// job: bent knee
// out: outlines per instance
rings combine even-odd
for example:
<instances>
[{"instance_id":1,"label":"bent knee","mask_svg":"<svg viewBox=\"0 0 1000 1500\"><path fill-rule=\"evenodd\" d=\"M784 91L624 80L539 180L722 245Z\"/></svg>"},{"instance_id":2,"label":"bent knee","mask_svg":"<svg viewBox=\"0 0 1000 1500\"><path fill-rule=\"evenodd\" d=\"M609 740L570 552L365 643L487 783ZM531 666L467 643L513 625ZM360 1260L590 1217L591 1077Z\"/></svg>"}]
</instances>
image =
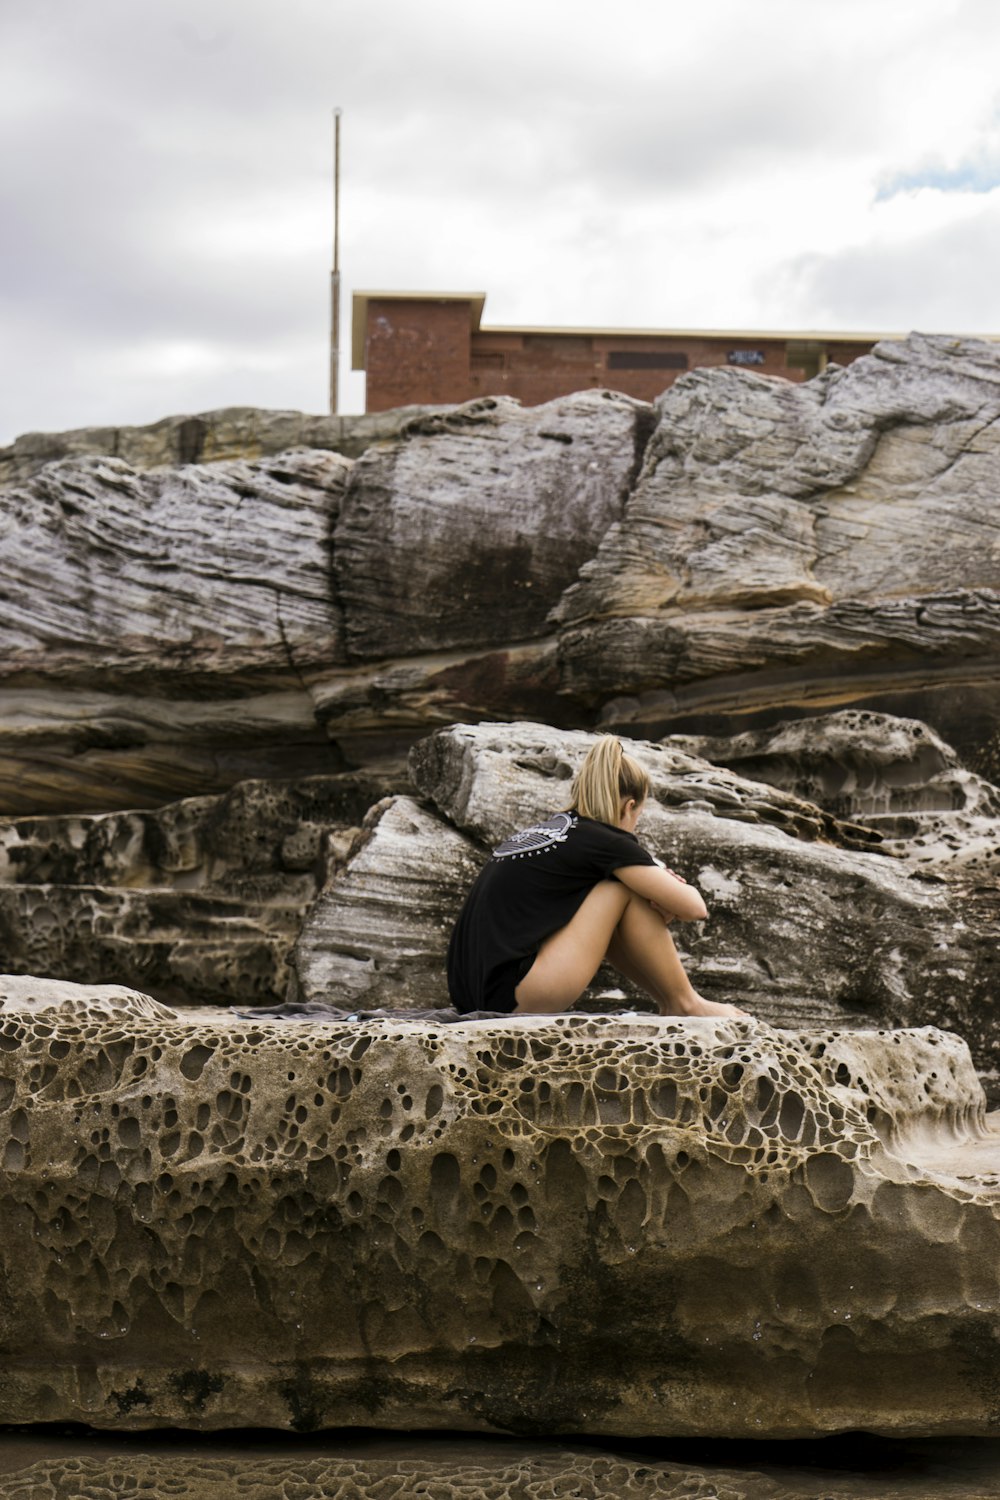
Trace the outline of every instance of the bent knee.
<instances>
[{"instance_id":1,"label":"bent knee","mask_svg":"<svg viewBox=\"0 0 1000 1500\"><path fill-rule=\"evenodd\" d=\"M583 908L589 904L616 907L622 911L632 900L639 899L628 887L613 877L608 877L597 882L591 889L584 901Z\"/></svg>"}]
</instances>

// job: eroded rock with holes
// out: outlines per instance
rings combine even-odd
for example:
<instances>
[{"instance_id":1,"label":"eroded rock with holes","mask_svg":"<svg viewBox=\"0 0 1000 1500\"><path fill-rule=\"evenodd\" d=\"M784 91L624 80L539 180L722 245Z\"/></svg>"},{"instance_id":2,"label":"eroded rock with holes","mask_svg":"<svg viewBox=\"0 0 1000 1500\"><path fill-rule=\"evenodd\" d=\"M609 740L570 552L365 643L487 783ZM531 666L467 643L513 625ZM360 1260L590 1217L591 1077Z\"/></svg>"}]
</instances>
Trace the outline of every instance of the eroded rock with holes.
<instances>
[{"instance_id":1,"label":"eroded rock with holes","mask_svg":"<svg viewBox=\"0 0 1000 1500\"><path fill-rule=\"evenodd\" d=\"M700 1449L687 1440L674 1456L669 1445L648 1446L641 1457L598 1445L429 1436L328 1437L321 1452L290 1440L248 1452L231 1442L200 1439L194 1452L174 1436L167 1446L147 1436L139 1446L109 1448L89 1434L82 1436L48 1433L40 1440L22 1432L5 1437L1 1455L4 1500L120 1500L138 1493L151 1500L374 1500L409 1500L417 1495L439 1500L698 1500L860 1500L983 1500L1000 1489L1000 1456L996 1442L953 1439L928 1443L839 1441L836 1452L806 1457L798 1446L783 1456L773 1445L721 1459L709 1442Z\"/></svg>"},{"instance_id":2,"label":"eroded rock with holes","mask_svg":"<svg viewBox=\"0 0 1000 1500\"><path fill-rule=\"evenodd\" d=\"M123 1011L114 1021L74 1014L75 997L63 1012L0 1014L0 1261L9 1295L0 1300L0 1421L78 1421L100 1426L448 1428L546 1434L789 1436L863 1428L887 1433L990 1432L995 1419L995 1350L1000 1331L1000 1154L964 1044L938 1031L781 1033L755 1022L568 1017L431 1027L413 1022L202 1024Z\"/></svg>"},{"instance_id":3,"label":"eroded rock with holes","mask_svg":"<svg viewBox=\"0 0 1000 1500\"><path fill-rule=\"evenodd\" d=\"M964 768L954 750L925 723L884 714L846 710L833 714L792 721L734 736L671 736L667 742L739 773L814 801L836 815L865 825L880 833L885 849L928 871L986 879L1000 869L1000 789Z\"/></svg>"},{"instance_id":4,"label":"eroded rock with holes","mask_svg":"<svg viewBox=\"0 0 1000 1500\"><path fill-rule=\"evenodd\" d=\"M27 975L2 974L0 978L0 1012L10 1012L18 1015L70 1019L78 1022L122 1020L134 1017L176 1020L175 1011L148 995L119 985L82 985L56 979Z\"/></svg>"},{"instance_id":5,"label":"eroded rock with holes","mask_svg":"<svg viewBox=\"0 0 1000 1500\"><path fill-rule=\"evenodd\" d=\"M727 717L729 733L754 713L792 705L866 704L927 719L958 747L974 769L1000 780L1000 712L996 691L1000 638L1000 555L995 497L1000 476L1000 349L978 341L917 336L877 345L869 356L803 384L767 379L736 369L692 371L658 399L658 425L626 512L559 604L561 688L601 699L608 722L661 734L680 727L678 721Z\"/></svg>"},{"instance_id":6,"label":"eroded rock with holes","mask_svg":"<svg viewBox=\"0 0 1000 1500\"><path fill-rule=\"evenodd\" d=\"M0 949L6 968L65 980L113 981L136 986L172 1003L275 1003L287 992L287 957L317 892L344 861L369 805L379 794L379 782L358 772L286 782L243 781L223 796L190 798L155 810L0 821Z\"/></svg>"}]
</instances>

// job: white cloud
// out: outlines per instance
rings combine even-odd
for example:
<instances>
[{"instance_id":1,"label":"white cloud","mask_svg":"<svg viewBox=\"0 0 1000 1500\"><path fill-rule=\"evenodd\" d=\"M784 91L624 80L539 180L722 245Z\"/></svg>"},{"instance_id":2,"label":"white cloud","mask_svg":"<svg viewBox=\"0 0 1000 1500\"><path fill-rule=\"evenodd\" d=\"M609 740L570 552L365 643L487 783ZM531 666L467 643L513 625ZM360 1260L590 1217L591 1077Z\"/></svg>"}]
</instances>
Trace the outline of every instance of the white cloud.
<instances>
[{"instance_id":1,"label":"white cloud","mask_svg":"<svg viewBox=\"0 0 1000 1500\"><path fill-rule=\"evenodd\" d=\"M486 290L488 322L774 327L952 327L967 331L1000 327L991 269L996 257L997 205L989 177L1000 157L995 71L1000 15L994 0L718 0L620 0L612 12L594 0L507 0L502 8L438 0L428 9L404 0L171 0L139 6L132 0L38 0L5 10L0 26L0 207L7 230L0 251L0 442L22 429L152 420L168 412L238 402L323 409L326 397L332 105L343 105L344 365L341 385L358 408L361 383L346 374L350 293L356 287Z\"/></svg>"},{"instance_id":2,"label":"white cloud","mask_svg":"<svg viewBox=\"0 0 1000 1500\"><path fill-rule=\"evenodd\" d=\"M959 206L958 213L946 196L927 189L916 195L912 206L931 210L913 218L908 233L899 224L880 224L869 238L831 254L809 252L790 260L774 272L781 305L811 310L820 325L886 331L950 332L971 334L1000 333L1000 289L995 270L1000 254L1000 188L984 198L976 194Z\"/></svg>"}]
</instances>

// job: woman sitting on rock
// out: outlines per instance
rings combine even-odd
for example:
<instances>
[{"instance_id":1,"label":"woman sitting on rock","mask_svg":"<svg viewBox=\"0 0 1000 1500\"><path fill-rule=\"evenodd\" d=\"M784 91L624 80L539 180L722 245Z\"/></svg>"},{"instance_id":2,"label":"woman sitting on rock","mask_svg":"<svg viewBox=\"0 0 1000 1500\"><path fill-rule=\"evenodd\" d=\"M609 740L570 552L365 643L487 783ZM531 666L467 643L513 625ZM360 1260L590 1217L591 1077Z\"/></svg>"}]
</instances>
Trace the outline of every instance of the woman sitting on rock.
<instances>
[{"instance_id":1,"label":"woman sitting on rock","mask_svg":"<svg viewBox=\"0 0 1000 1500\"><path fill-rule=\"evenodd\" d=\"M641 846L634 832L649 789L649 776L612 735L605 735L591 749L573 782L570 808L505 840L496 848L471 889L454 928L448 953L448 979L452 1002L461 1013L479 1010L525 1014L561 1012L577 1001L605 959L652 997L661 1015L745 1015L734 1006L707 1001L694 990L682 966L667 926L674 920L703 920L708 913L699 891L659 863Z\"/></svg>"}]
</instances>

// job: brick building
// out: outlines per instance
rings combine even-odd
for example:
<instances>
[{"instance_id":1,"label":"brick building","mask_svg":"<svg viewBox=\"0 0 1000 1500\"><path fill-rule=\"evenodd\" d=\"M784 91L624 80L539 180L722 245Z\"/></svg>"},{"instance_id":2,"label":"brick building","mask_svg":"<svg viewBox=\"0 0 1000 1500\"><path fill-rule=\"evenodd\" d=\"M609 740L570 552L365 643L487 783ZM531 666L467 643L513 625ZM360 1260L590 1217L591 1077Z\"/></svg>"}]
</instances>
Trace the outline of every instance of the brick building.
<instances>
[{"instance_id":1,"label":"brick building","mask_svg":"<svg viewBox=\"0 0 1000 1500\"><path fill-rule=\"evenodd\" d=\"M586 388L611 388L651 401L688 369L703 366L735 365L798 381L810 378L832 361L843 366L869 351L879 338L899 335L528 327L482 328L485 293L408 293L360 291L353 296L352 365L367 374L366 410L372 412L404 405L461 402L478 396L510 394L530 406Z\"/></svg>"}]
</instances>

